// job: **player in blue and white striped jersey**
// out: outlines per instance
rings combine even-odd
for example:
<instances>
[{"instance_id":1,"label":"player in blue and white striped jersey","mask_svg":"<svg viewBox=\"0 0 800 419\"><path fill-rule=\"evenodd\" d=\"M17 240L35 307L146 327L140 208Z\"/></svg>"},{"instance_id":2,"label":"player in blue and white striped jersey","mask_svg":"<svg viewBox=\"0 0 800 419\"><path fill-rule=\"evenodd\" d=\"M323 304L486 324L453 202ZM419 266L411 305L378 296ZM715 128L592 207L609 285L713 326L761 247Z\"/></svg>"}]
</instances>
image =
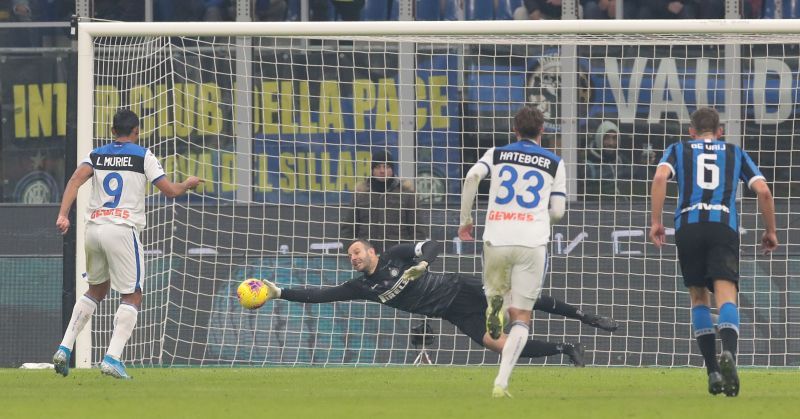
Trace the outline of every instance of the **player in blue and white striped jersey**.
<instances>
[{"instance_id":1,"label":"player in blue and white striped jersey","mask_svg":"<svg viewBox=\"0 0 800 419\"><path fill-rule=\"evenodd\" d=\"M87 324L98 304L112 288L121 294L121 303L115 315L114 328L107 352L101 364L101 373L118 378L129 378L120 359L123 349L135 326L142 297L142 285L144 273L144 261L139 234L146 224L145 207L146 188L148 180L168 197L177 197L196 187L202 181L192 175L180 184L169 181L152 151L137 144L139 133L139 117L130 110L120 109L114 115L112 129L115 138L113 142L95 149L81 162L66 186L56 224L61 233L65 234L70 227L69 212L77 196L78 190L87 180L92 179L92 188L86 216L85 245L88 291L76 301L68 327L61 343L53 358L56 372L64 376L68 375L72 347L79 332Z\"/></svg>"},{"instance_id":2,"label":"player in blue and white striped jersey","mask_svg":"<svg viewBox=\"0 0 800 419\"><path fill-rule=\"evenodd\" d=\"M761 242L763 251L768 254L778 247L773 197L763 175L748 154L737 146L721 141L722 130L717 111L711 108L700 108L692 114L689 132L692 139L672 144L667 148L654 176L652 187L652 213L650 239L659 248L665 243L665 227L661 222L667 182L671 177L677 181L679 197L675 215L676 243L684 284L688 287L692 306L692 320L695 337L707 367L709 392L714 395L724 392L728 396L738 396L739 381L735 363L738 342L739 322L737 299L739 272L739 239L736 197L739 179L743 181L757 196L765 226ZM718 361L716 355L716 336L709 307L711 300L709 291L713 292L719 312L718 328L723 351Z\"/></svg>"}]
</instances>

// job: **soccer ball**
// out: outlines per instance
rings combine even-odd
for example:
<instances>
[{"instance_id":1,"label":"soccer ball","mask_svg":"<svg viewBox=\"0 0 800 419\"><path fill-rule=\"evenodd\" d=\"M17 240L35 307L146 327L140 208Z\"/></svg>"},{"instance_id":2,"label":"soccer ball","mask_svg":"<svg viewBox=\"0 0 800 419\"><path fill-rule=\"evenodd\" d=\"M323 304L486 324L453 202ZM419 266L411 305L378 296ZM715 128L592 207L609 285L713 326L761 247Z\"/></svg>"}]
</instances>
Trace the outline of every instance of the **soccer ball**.
<instances>
[{"instance_id":1,"label":"soccer ball","mask_svg":"<svg viewBox=\"0 0 800 419\"><path fill-rule=\"evenodd\" d=\"M237 292L238 300L243 307L249 309L256 309L262 306L267 300L269 291L267 286L259 279L250 278L242 282L238 287Z\"/></svg>"}]
</instances>

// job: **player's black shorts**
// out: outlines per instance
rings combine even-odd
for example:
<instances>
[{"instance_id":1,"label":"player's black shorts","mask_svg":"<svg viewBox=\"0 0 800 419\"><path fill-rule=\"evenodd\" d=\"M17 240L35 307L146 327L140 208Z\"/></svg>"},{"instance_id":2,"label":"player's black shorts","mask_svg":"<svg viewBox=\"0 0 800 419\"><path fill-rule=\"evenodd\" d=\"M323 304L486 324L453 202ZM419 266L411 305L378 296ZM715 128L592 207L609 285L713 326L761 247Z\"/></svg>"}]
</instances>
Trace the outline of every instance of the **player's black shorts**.
<instances>
[{"instance_id":1,"label":"player's black shorts","mask_svg":"<svg viewBox=\"0 0 800 419\"><path fill-rule=\"evenodd\" d=\"M462 332L481 345L483 345L483 337L486 332L486 309L488 305L485 296L481 279L472 275L459 274L458 281L462 284L459 290L443 318L453 324Z\"/></svg>"},{"instance_id":2,"label":"player's black shorts","mask_svg":"<svg viewBox=\"0 0 800 419\"><path fill-rule=\"evenodd\" d=\"M714 222L701 222L682 225L675 235L679 261L686 286L706 287L713 292L713 279L725 279L734 282L738 290L739 268L739 235L725 224Z\"/></svg>"}]
</instances>

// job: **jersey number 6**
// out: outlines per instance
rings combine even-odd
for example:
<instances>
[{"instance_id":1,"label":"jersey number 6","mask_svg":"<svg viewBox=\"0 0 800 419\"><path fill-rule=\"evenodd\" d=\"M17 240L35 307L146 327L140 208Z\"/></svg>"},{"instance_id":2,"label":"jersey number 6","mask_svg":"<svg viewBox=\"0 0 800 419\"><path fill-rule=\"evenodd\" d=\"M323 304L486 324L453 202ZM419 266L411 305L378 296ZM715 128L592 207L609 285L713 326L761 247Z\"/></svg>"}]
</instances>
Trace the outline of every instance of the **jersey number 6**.
<instances>
[{"instance_id":1,"label":"jersey number 6","mask_svg":"<svg viewBox=\"0 0 800 419\"><path fill-rule=\"evenodd\" d=\"M708 154L703 153L698 154L696 164L697 168L696 173L696 183L703 189L711 190L717 188L719 185L719 168L716 164L717 156L716 154ZM706 180L710 177L710 180Z\"/></svg>"},{"instance_id":2,"label":"jersey number 6","mask_svg":"<svg viewBox=\"0 0 800 419\"><path fill-rule=\"evenodd\" d=\"M515 184L519 176L517 170L511 166L503 166L499 173L499 177L504 180L499 185L508 191L503 197L497 196L495 202L502 205L506 204L515 199L519 206L525 208L533 208L537 206L540 200L540 191L544 185L544 177L536 170L532 170L525 172L522 176L522 180L527 181L528 185L526 189L518 194L516 193ZM531 177L535 180L531 183ZM508 179L505 178L508 173Z\"/></svg>"}]
</instances>

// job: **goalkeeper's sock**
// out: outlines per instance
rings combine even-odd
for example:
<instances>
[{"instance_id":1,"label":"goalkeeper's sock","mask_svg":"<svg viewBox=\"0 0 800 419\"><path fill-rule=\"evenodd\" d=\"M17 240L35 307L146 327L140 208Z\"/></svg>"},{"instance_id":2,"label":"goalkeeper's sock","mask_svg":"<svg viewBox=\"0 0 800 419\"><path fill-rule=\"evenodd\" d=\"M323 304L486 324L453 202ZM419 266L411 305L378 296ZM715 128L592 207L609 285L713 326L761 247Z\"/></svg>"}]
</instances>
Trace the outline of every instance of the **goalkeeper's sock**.
<instances>
[{"instance_id":1,"label":"goalkeeper's sock","mask_svg":"<svg viewBox=\"0 0 800 419\"><path fill-rule=\"evenodd\" d=\"M508 383L510 376L530 333L529 327L526 323L519 321L513 322L505 343L502 353L499 371L494 384L505 389L508 387Z\"/></svg>"},{"instance_id":2,"label":"goalkeeper's sock","mask_svg":"<svg viewBox=\"0 0 800 419\"><path fill-rule=\"evenodd\" d=\"M722 305L719 310L718 328L723 351L730 351L734 358L735 359L738 347L739 323L739 314L737 305L731 302L729 302Z\"/></svg>"},{"instance_id":3,"label":"goalkeeper's sock","mask_svg":"<svg viewBox=\"0 0 800 419\"><path fill-rule=\"evenodd\" d=\"M138 310L131 304L121 303L115 315L114 324L114 329L107 353L107 355L114 357L116 359L121 359L121 355L124 347L131 335L137 321Z\"/></svg>"},{"instance_id":4,"label":"goalkeeper's sock","mask_svg":"<svg viewBox=\"0 0 800 419\"><path fill-rule=\"evenodd\" d=\"M716 337L709 307L704 305L692 306L692 322L694 331L694 335L701 353L705 361L707 372L710 373L719 371L719 367L716 356Z\"/></svg>"},{"instance_id":5,"label":"goalkeeper's sock","mask_svg":"<svg viewBox=\"0 0 800 419\"><path fill-rule=\"evenodd\" d=\"M72 348L76 339L77 334L82 330L90 319L97 306L97 301L87 295L82 295L76 302L73 309L71 318L62 340L61 345L67 348Z\"/></svg>"},{"instance_id":6,"label":"goalkeeper's sock","mask_svg":"<svg viewBox=\"0 0 800 419\"><path fill-rule=\"evenodd\" d=\"M540 295L535 304L533 310L542 311L563 316L569 318L581 320L584 314L584 313L576 308L576 307L561 301L557 300L551 296L547 295Z\"/></svg>"},{"instance_id":7,"label":"goalkeeper's sock","mask_svg":"<svg viewBox=\"0 0 800 419\"><path fill-rule=\"evenodd\" d=\"M563 344L558 344L544 341L532 340L528 340L525 344L520 354L520 357L533 358L542 357L564 353Z\"/></svg>"}]
</instances>

